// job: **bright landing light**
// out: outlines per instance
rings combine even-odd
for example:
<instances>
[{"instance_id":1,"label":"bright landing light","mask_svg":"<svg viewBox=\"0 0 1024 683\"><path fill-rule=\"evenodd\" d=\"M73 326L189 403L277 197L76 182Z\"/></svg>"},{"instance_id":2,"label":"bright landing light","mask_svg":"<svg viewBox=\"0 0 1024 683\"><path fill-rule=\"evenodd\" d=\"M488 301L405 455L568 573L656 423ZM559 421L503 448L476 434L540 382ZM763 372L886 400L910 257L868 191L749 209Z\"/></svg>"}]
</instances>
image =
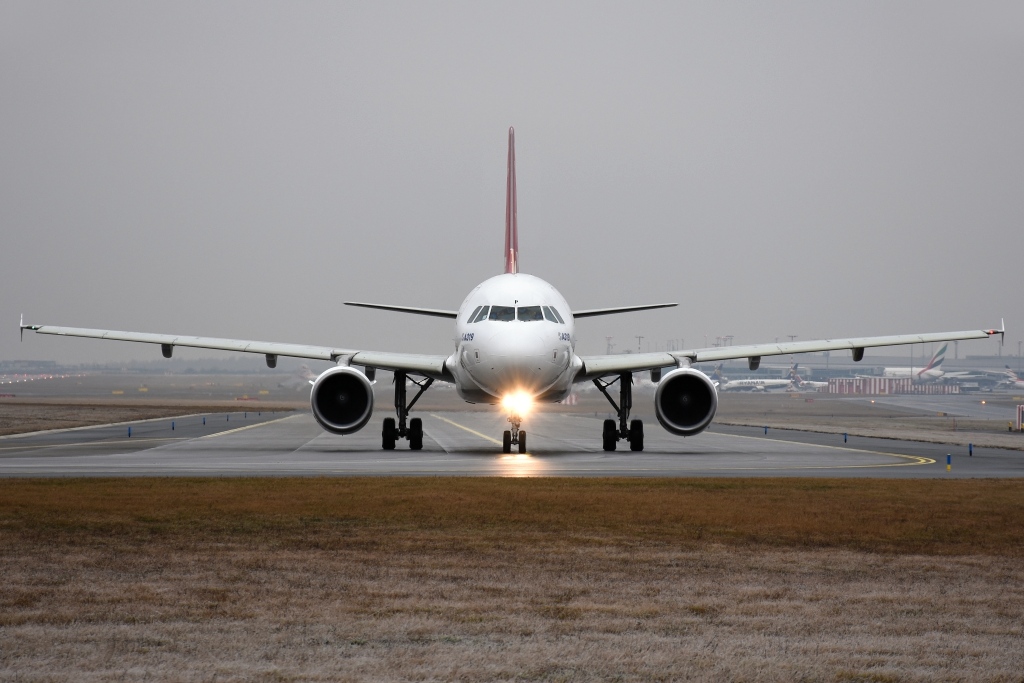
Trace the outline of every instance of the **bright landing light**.
<instances>
[{"instance_id":1,"label":"bright landing light","mask_svg":"<svg viewBox=\"0 0 1024 683\"><path fill-rule=\"evenodd\" d=\"M529 412L532 406L533 400L531 395L522 391L518 391L505 395L502 399L501 403L504 408L515 415L524 416Z\"/></svg>"}]
</instances>

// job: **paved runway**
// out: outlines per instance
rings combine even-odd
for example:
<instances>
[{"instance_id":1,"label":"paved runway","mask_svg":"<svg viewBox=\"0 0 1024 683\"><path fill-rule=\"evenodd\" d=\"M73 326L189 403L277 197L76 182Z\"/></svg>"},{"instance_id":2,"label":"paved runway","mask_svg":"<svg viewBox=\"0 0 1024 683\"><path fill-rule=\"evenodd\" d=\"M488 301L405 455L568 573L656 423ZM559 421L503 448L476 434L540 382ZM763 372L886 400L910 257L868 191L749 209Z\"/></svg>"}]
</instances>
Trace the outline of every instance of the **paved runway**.
<instances>
[{"instance_id":1,"label":"paved runway","mask_svg":"<svg viewBox=\"0 0 1024 683\"><path fill-rule=\"evenodd\" d=\"M803 476L826 477L1024 477L1024 452L977 448L969 458L965 447L853 437L844 445L842 436L771 429L767 437L760 428L716 426L699 436L684 439L670 435L655 424L647 424L645 451L633 454L627 447L608 453L600 449L601 420L589 416L566 414L536 414L527 420L529 454L501 455L499 437L506 424L499 414L487 412L421 413L425 434L423 451L410 451L404 441L392 452L380 450L379 419L357 434L340 437L323 432L309 414L235 413L176 418L157 420L0 438L0 476L286 476L290 475L565 476ZM946 471L946 453L953 453L952 473Z\"/></svg>"}]
</instances>

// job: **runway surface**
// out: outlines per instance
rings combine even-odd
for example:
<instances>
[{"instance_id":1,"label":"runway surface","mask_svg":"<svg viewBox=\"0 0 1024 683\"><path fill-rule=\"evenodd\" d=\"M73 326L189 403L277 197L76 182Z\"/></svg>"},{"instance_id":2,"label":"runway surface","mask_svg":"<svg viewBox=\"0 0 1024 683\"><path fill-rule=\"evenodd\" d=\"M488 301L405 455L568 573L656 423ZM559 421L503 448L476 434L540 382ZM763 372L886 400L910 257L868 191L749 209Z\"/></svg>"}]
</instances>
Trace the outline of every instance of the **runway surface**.
<instances>
[{"instance_id":1,"label":"runway surface","mask_svg":"<svg viewBox=\"0 0 1024 683\"><path fill-rule=\"evenodd\" d=\"M323 432L308 413L222 413L178 418L164 419L0 438L0 476L292 476L297 475L384 476L778 476L915 478L934 477L1024 477L1024 452L976 448L971 458L963 446L853 437L844 445L843 436L771 429L767 436L758 428L715 426L708 432L685 439L668 434L659 425L647 423L645 451L632 453L624 441L615 452L603 452L600 443L601 419L573 414L535 414L528 419L528 454L501 455L500 436L506 425L501 415L488 412L420 412L424 426L424 449L412 452L402 440L394 452L380 449L379 419L355 435L337 436ZM946 471L946 453L952 454L952 472Z\"/></svg>"}]
</instances>

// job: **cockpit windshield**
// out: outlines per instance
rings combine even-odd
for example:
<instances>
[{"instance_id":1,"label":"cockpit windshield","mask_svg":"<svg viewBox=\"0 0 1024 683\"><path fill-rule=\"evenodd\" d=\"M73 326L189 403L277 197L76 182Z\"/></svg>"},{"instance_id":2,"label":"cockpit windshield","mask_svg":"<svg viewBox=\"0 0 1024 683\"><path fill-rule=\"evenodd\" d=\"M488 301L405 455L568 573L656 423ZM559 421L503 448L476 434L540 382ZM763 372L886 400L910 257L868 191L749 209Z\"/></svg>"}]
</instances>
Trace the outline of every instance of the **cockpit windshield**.
<instances>
[{"instance_id":1,"label":"cockpit windshield","mask_svg":"<svg viewBox=\"0 0 1024 683\"><path fill-rule=\"evenodd\" d=\"M490 313L488 319L494 321L511 321L515 320L515 306L491 306Z\"/></svg>"},{"instance_id":2,"label":"cockpit windshield","mask_svg":"<svg viewBox=\"0 0 1024 683\"><path fill-rule=\"evenodd\" d=\"M483 306L474 310L467 320L470 324L485 320L507 322L516 320L524 322L542 321L547 320L562 323L560 317L553 307L543 306Z\"/></svg>"},{"instance_id":3,"label":"cockpit windshield","mask_svg":"<svg viewBox=\"0 0 1024 683\"><path fill-rule=\"evenodd\" d=\"M540 306L526 306L517 308L517 319L520 321L530 322L531 321L542 321L544 317Z\"/></svg>"}]
</instances>

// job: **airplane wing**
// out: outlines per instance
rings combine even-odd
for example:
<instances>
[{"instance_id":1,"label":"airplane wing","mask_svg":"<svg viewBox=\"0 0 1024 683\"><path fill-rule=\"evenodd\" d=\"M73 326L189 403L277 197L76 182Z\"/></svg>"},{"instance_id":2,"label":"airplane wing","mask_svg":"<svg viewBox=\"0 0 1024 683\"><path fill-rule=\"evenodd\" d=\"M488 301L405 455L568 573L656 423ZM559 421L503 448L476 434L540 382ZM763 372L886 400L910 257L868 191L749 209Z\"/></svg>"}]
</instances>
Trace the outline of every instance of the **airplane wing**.
<instances>
[{"instance_id":1,"label":"airplane wing","mask_svg":"<svg viewBox=\"0 0 1024 683\"><path fill-rule=\"evenodd\" d=\"M992 336L1005 334L1005 327L997 329L853 338L716 347L679 351L593 356L581 356L583 366L575 381L585 381L608 374L687 365L697 362L720 361L747 358L753 370L759 365L761 357L836 350L852 350L855 360L861 360L865 348L923 343L987 338Z\"/></svg>"},{"instance_id":2,"label":"airplane wing","mask_svg":"<svg viewBox=\"0 0 1024 683\"><path fill-rule=\"evenodd\" d=\"M416 373L442 380L449 377L444 365L447 356L368 351L309 345L188 336L40 325L26 325L21 323L21 331L28 330L43 334L91 338L157 344L161 345L164 357L170 357L175 346L263 354L267 356L268 365L276 364L276 357L281 356L330 361L352 365L358 365L394 371L399 370Z\"/></svg>"},{"instance_id":3,"label":"airplane wing","mask_svg":"<svg viewBox=\"0 0 1024 683\"><path fill-rule=\"evenodd\" d=\"M572 311L573 318L581 318L645 310L678 306L678 303L662 303L660 304L654 304L607 308Z\"/></svg>"},{"instance_id":4,"label":"airplane wing","mask_svg":"<svg viewBox=\"0 0 1024 683\"><path fill-rule=\"evenodd\" d=\"M385 310L423 315L456 319L458 314L457 311L391 305L356 302L344 302L345 305L375 309Z\"/></svg>"}]
</instances>

